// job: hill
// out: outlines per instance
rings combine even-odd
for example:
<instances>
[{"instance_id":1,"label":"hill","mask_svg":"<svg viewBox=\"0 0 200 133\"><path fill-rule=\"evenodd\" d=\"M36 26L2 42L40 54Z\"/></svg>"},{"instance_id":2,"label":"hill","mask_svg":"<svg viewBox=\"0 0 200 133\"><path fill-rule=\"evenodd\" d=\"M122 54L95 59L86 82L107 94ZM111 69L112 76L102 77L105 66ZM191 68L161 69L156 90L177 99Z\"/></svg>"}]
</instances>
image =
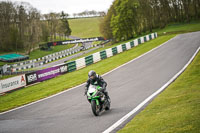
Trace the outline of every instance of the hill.
<instances>
[{"instance_id":1,"label":"hill","mask_svg":"<svg viewBox=\"0 0 200 133\"><path fill-rule=\"evenodd\" d=\"M69 22L70 27L72 31L72 34L70 35L82 38L93 37L102 36L99 30L99 25L102 18L103 17L97 17L93 18L84 18L74 19L70 19L68 20Z\"/></svg>"}]
</instances>

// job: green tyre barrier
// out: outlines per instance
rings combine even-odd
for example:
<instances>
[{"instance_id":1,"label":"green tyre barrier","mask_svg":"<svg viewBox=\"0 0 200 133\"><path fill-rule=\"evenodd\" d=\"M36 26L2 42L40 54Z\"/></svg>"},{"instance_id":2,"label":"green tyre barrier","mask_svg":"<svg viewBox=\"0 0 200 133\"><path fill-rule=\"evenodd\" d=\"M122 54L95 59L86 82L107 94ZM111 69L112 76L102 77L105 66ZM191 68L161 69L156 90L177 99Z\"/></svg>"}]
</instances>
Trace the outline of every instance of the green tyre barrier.
<instances>
[{"instance_id":1,"label":"green tyre barrier","mask_svg":"<svg viewBox=\"0 0 200 133\"><path fill-rule=\"evenodd\" d=\"M152 37L150 33L149 38L151 41L152 39Z\"/></svg>"},{"instance_id":2,"label":"green tyre barrier","mask_svg":"<svg viewBox=\"0 0 200 133\"><path fill-rule=\"evenodd\" d=\"M125 51L127 50L126 45L127 44L122 44L122 50Z\"/></svg>"},{"instance_id":3,"label":"green tyre barrier","mask_svg":"<svg viewBox=\"0 0 200 133\"><path fill-rule=\"evenodd\" d=\"M134 41L132 41L130 42L131 48L134 47Z\"/></svg>"},{"instance_id":4,"label":"green tyre barrier","mask_svg":"<svg viewBox=\"0 0 200 133\"><path fill-rule=\"evenodd\" d=\"M107 57L105 49L104 51L101 51L100 54L101 60L104 59L108 58Z\"/></svg>"},{"instance_id":5,"label":"green tyre barrier","mask_svg":"<svg viewBox=\"0 0 200 133\"><path fill-rule=\"evenodd\" d=\"M67 63L68 71L69 72L75 71L76 69L76 61L72 61Z\"/></svg>"},{"instance_id":6,"label":"green tyre barrier","mask_svg":"<svg viewBox=\"0 0 200 133\"><path fill-rule=\"evenodd\" d=\"M113 55L115 55L119 52L117 52L117 47L113 47L112 50Z\"/></svg>"},{"instance_id":7,"label":"green tyre barrier","mask_svg":"<svg viewBox=\"0 0 200 133\"><path fill-rule=\"evenodd\" d=\"M93 59L93 55L92 55L85 57L85 61L86 65L87 66L94 63Z\"/></svg>"},{"instance_id":8,"label":"green tyre barrier","mask_svg":"<svg viewBox=\"0 0 200 133\"><path fill-rule=\"evenodd\" d=\"M146 35L144 38L144 42L147 42Z\"/></svg>"},{"instance_id":9,"label":"green tyre barrier","mask_svg":"<svg viewBox=\"0 0 200 133\"><path fill-rule=\"evenodd\" d=\"M141 44L141 40L142 39L138 38L138 44Z\"/></svg>"}]
</instances>

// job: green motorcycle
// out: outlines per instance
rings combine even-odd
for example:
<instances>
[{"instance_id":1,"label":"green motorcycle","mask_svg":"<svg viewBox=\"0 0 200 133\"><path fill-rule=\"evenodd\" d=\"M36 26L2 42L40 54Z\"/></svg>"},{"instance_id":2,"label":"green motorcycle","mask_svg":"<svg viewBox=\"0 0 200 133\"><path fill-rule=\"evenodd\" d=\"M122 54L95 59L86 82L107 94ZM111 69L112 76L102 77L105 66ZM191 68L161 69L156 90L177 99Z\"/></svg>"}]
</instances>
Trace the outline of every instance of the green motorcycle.
<instances>
[{"instance_id":1,"label":"green motorcycle","mask_svg":"<svg viewBox=\"0 0 200 133\"><path fill-rule=\"evenodd\" d=\"M94 85L90 85L87 92L87 96L88 100L91 104L92 111L95 116L99 116L101 112L105 110L109 110L110 108L110 100L109 100L106 98L104 93L99 90L103 89L99 86Z\"/></svg>"}]
</instances>

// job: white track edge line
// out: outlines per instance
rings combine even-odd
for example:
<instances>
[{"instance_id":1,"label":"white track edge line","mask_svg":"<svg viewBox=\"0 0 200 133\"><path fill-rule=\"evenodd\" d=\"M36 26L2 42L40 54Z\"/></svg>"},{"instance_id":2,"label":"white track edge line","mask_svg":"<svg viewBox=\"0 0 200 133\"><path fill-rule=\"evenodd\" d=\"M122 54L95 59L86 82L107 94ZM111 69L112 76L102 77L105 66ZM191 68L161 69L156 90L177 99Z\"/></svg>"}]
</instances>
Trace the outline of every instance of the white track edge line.
<instances>
[{"instance_id":1,"label":"white track edge line","mask_svg":"<svg viewBox=\"0 0 200 133\"><path fill-rule=\"evenodd\" d=\"M179 72L175 75L164 85L158 90L151 95L147 98L135 108L119 120L103 132L104 133L109 133L111 132L125 121L131 116L134 114L140 109L148 102L157 95L170 85L177 77L178 79L179 74L180 76L182 72L183 73L185 70L193 60L199 51L200 49L200 47L199 47L188 62Z\"/></svg>"},{"instance_id":2,"label":"white track edge line","mask_svg":"<svg viewBox=\"0 0 200 133\"><path fill-rule=\"evenodd\" d=\"M19 107L17 107L13 109L6 111L0 113L0 115L1 115L17 110L23 108L27 106L33 105L34 104L48 99L59 95L69 91L77 88L85 84L84 82L83 84L81 84L72 88L68 89L58 93L42 99L38 100L37 101L26 104ZM167 41L157 47L156 47L145 53L137 57L132 60L131 60L128 62L123 64L108 72L102 75L103 76L104 76L124 66L144 56L157 49L161 47L167 43L168 42L176 38L178 36L176 36ZM140 45L142 45L141 43ZM135 47L137 47L136 45Z\"/></svg>"}]
</instances>

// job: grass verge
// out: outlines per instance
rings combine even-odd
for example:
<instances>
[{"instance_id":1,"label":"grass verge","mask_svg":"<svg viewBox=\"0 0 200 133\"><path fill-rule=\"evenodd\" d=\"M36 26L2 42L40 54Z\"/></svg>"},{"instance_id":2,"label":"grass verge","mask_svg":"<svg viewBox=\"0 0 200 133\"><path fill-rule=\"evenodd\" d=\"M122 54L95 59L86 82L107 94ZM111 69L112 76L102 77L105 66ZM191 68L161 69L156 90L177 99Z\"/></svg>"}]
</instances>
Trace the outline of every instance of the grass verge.
<instances>
[{"instance_id":1,"label":"grass verge","mask_svg":"<svg viewBox=\"0 0 200 133\"><path fill-rule=\"evenodd\" d=\"M75 44L70 44L66 45L62 45L54 46L50 47L53 49L50 51L43 51L39 49L32 51L30 55L29 56L30 59L35 59L46 56L46 55L53 54L53 53L61 51L67 49L71 48L75 46Z\"/></svg>"},{"instance_id":2,"label":"grass verge","mask_svg":"<svg viewBox=\"0 0 200 133\"><path fill-rule=\"evenodd\" d=\"M67 45L62 45L54 46L50 47L53 49L50 51L44 51L39 49L35 50L30 53L29 58L30 60L40 58L50 54L54 54L53 53L61 51L67 49L71 48L75 46L75 44L69 44ZM16 64L14 63L1 62L0 60L0 67L1 65L10 64Z\"/></svg>"},{"instance_id":3,"label":"grass verge","mask_svg":"<svg viewBox=\"0 0 200 133\"><path fill-rule=\"evenodd\" d=\"M187 23L174 23L170 24L164 28L162 29L156 29L152 31L156 32L157 31L159 35L162 35L164 31L165 32L167 33L165 34L184 33L191 32L200 31L200 21L193 21L195 22Z\"/></svg>"},{"instance_id":4,"label":"grass verge","mask_svg":"<svg viewBox=\"0 0 200 133\"><path fill-rule=\"evenodd\" d=\"M182 73L180 77L179 77L163 92L151 103L129 123L121 130L120 129L119 133L157 133L161 132L170 133L196 133L200 131L200 74L200 52L199 52L192 63L188 67L185 72Z\"/></svg>"},{"instance_id":5,"label":"grass verge","mask_svg":"<svg viewBox=\"0 0 200 133\"><path fill-rule=\"evenodd\" d=\"M97 73L102 74L107 72L131 60L141 55L158 46L175 36L175 34L171 35L169 35L158 37L157 39L153 40L150 41L140 45L127 51L106 59L95 64L93 64L87 67L80 70L69 73L55 78L47 81L42 82L39 84L21 89L17 91L12 92L2 96L0 96L0 112L2 112L22 105L47 97L51 95L67 89L73 87L82 83L86 81L87 79L87 75L88 71L92 69L96 71Z\"/></svg>"}]
</instances>

